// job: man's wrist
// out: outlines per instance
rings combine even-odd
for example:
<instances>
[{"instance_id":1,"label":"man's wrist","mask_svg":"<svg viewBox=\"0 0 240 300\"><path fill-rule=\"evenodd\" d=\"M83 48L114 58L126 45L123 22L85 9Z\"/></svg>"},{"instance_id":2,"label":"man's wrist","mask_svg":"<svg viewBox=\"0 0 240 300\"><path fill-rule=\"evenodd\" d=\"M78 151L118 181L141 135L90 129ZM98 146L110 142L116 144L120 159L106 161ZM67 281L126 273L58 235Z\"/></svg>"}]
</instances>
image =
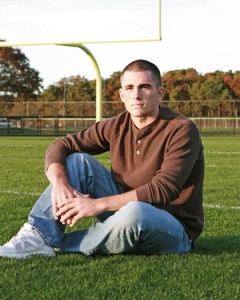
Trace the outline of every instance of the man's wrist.
<instances>
[{"instance_id":1,"label":"man's wrist","mask_svg":"<svg viewBox=\"0 0 240 300\"><path fill-rule=\"evenodd\" d=\"M108 210L107 207L107 197L104 197L100 198L93 200L96 201L97 207L97 211L98 209L99 213L102 213Z\"/></svg>"},{"instance_id":2,"label":"man's wrist","mask_svg":"<svg viewBox=\"0 0 240 300\"><path fill-rule=\"evenodd\" d=\"M48 179L52 184L56 184L60 182L64 184L67 183L67 178L64 167L62 165L54 163L55 164L50 165L46 174L46 175Z\"/></svg>"}]
</instances>

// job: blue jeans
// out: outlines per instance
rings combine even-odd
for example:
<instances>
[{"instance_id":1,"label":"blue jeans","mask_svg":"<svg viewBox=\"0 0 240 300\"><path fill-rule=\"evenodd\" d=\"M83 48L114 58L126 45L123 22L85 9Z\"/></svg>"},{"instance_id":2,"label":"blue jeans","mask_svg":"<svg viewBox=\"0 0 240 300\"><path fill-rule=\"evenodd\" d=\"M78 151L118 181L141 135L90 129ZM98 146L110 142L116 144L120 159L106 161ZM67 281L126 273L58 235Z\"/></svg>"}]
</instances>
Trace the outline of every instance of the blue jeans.
<instances>
[{"instance_id":1,"label":"blue jeans","mask_svg":"<svg viewBox=\"0 0 240 300\"><path fill-rule=\"evenodd\" d=\"M106 212L98 216L98 222L86 229L69 232L65 232L65 226L59 221L54 219L53 215L51 197L51 184L40 197L34 206L29 216L29 223L36 227L47 243L54 248L58 248L65 252L79 252L86 255L99 254L116 254L123 253L146 254L162 254L188 252L191 248L191 240L181 224L177 219L167 212L144 202L136 201L130 202L115 212ZM66 170L69 182L72 187L84 194L90 194L92 198L96 198L123 193L122 187L113 180L111 173L95 159L91 156L86 154L73 154L68 156Z\"/></svg>"}]
</instances>

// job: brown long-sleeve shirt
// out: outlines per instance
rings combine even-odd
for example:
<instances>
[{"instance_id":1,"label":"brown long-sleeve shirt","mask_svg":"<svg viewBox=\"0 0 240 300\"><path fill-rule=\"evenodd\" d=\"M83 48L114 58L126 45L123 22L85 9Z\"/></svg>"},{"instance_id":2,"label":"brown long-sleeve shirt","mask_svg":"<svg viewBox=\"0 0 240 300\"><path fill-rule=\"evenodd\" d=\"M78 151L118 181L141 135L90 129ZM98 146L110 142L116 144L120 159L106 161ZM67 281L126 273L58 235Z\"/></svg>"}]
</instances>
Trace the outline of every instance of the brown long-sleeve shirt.
<instances>
[{"instance_id":1,"label":"brown long-sleeve shirt","mask_svg":"<svg viewBox=\"0 0 240 300\"><path fill-rule=\"evenodd\" d=\"M113 177L116 181L123 185L125 191L136 189L138 200L146 202L165 210L174 215L183 225L193 241L199 236L203 228L203 193L204 163L203 148L200 136L196 125L188 119L172 111L166 107L161 107L157 119L152 123L141 129L136 128L128 112L123 113L118 116L98 122L89 128L73 135L69 134L64 138L58 139L47 149L45 163L45 171L51 163L57 162L65 165L65 160L66 156L74 152L83 152L94 155L109 151L111 155L111 169Z\"/></svg>"}]
</instances>

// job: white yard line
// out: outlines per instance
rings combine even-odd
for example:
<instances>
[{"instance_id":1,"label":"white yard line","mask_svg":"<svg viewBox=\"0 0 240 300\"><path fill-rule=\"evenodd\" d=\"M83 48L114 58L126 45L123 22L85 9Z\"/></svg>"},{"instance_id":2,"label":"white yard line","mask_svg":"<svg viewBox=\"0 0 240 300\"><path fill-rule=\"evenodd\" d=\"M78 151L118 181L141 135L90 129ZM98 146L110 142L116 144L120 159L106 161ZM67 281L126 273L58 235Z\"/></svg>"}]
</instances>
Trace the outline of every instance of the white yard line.
<instances>
[{"instance_id":1,"label":"white yard line","mask_svg":"<svg viewBox=\"0 0 240 300\"><path fill-rule=\"evenodd\" d=\"M204 204L204 207L209 208L224 209L239 210L240 210L240 206L234 206L218 205L208 204Z\"/></svg>"},{"instance_id":2,"label":"white yard line","mask_svg":"<svg viewBox=\"0 0 240 300\"><path fill-rule=\"evenodd\" d=\"M226 155L224 154L231 155L235 154L239 155L240 153L240 152L224 152L210 151L204 151L204 153L211 154L222 154Z\"/></svg>"},{"instance_id":3,"label":"white yard line","mask_svg":"<svg viewBox=\"0 0 240 300\"><path fill-rule=\"evenodd\" d=\"M0 189L0 194L7 194L20 195L35 196L40 196L41 194L42 193L36 192L25 192L13 191L9 190L1 191Z\"/></svg>"}]
</instances>

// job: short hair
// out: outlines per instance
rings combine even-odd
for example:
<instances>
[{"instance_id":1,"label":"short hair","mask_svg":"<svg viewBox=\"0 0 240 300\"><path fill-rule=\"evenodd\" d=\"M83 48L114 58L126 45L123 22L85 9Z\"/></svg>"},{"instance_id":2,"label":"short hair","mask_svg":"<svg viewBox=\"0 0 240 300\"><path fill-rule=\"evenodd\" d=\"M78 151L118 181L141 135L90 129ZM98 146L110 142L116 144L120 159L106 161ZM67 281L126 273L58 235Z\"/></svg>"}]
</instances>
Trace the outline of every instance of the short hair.
<instances>
[{"instance_id":1,"label":"short hair","mask_svg":"<svg viewBox=\"0 0 240 300\"><path fill-rule=\"evenodd\" d=\"M159 69L156 65L149 61L141 59L140 59L133 61L126 66L121 73L120 78L121 79L126 71L131 71L135 72L142 71L150 71L152 74L157 84L157 86L161 86L161 73Z\"/></svg>"}]
</instances>

